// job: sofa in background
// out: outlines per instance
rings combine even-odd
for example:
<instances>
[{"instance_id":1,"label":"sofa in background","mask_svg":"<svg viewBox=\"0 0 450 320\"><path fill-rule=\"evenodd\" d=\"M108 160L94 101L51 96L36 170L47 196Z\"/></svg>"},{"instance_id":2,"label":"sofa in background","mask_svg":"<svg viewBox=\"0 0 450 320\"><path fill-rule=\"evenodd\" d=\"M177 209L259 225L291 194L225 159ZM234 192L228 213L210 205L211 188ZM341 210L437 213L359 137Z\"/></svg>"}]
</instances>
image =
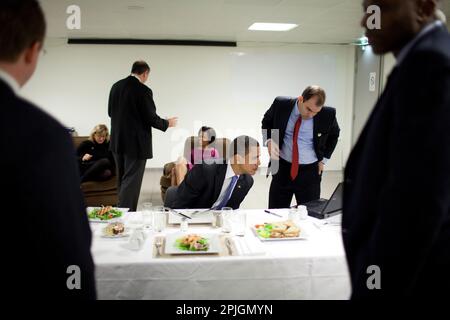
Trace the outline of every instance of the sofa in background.
<instances>
[{"instance_id":1,"label":"sofa in background","mask_svg":"<svg viewBox=\"0 0 450 320\"><path fill-rule=\"evenodd\" d=\"M118 202L117 175L117 174L105 181L88 181L81 184L81 189L83 193L86 206L108 206L106 205L116 206ZM81 143L89 138L88 136L74 136L72 138L74 143L75 151Z\"/></svg>"}]
</instances>

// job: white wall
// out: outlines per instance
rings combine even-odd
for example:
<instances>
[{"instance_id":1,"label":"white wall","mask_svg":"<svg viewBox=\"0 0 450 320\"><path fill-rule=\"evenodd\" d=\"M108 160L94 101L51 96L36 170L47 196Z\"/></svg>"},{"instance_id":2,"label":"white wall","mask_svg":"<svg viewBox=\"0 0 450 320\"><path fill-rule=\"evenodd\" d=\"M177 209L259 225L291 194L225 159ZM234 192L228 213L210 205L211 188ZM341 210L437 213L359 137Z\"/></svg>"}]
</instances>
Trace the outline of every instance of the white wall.
<instances>
[{"instance_id":1,"label":"white wall","mask_svg":"<svg viewBox=\"0 0 450 320\"><path fill-rule=\"evenodd\" d=\"M170 129L165 133L153 129L154 159L147 162L147 167L162 167L164 163L174 160L180 155L185 137L196 133L200 125L208 125L215 128L219 136L225 136L231 139L240 134L249 134L261 140L261 118L277 95L298 96L307 85L318 84L325 88L328 95L327 104L336 108L341 131L341 138L332 159L326 167L330 170L340 170L350 150L351 124L351 114L353 99L354 50L353 46L241 44L236 48L164 46L132 46L68 45L57 40L49 40L46 46L47 54L43 56L34 77L24 88L24 95L69 127L75 127L80 135L87 135L93 126L99 123L111 124L107 114L107 104L110 87L116 81L128 75L133 61L143 59L149 63L152 69L148 85L152 88L158 114L163 117L179 116L179 125L177 129ZM266 167L268 160L267 151L262 149L262 165Z\"/></svg>"}]
</instances>

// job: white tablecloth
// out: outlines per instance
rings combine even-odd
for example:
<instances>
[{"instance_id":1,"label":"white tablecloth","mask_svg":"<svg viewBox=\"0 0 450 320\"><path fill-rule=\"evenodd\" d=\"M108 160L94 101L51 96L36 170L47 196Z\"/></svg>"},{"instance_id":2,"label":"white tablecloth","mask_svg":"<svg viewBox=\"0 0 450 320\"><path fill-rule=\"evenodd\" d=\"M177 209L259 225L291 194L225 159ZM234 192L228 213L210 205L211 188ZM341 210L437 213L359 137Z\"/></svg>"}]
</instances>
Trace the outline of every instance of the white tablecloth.
<instances>
[{"instance_id":1,"label":"white tablecloth","mask_svg":"<svg viewBox=\"0 0 450 320\"><path fill-rule=\"evenodd\" d=\"M100 237L103 224L90 223L94 234L92 251L96 267L97 290L99 299L243 299L248 300L259 299L263 300L282 299L347 299L350 294L350 282L340 232L340 227L331 225L317 226L322 221L309 217L301 225L308 234L308 240L263 242L267 254L259 256L234 256L220 257L216 256L176 258L152 258L154 236L174 232L179 232L179 228L167 228L161 233L150 231L143 248L138 252L127 249L127 239L106 239ZM245 210L247 214L247 222L249 226L260 223L284 220L289 216L287 210L272 210L283 215L283 219L266 213L262 210ZM220 232L210 227L196 227L190 224L188 232ZM252 237L253 233L249 229L245 237ZM132 216L140 213L133 213L127 218L132 220Z\"/></svg>"}]
</instances>

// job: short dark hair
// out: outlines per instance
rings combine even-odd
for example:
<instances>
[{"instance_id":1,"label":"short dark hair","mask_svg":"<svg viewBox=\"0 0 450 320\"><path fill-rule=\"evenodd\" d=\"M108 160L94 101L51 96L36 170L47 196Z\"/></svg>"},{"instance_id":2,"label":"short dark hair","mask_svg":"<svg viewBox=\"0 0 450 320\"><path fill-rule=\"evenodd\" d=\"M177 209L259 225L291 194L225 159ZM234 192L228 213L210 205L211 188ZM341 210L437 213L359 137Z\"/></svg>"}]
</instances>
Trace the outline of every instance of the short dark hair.
<instances>
[{"instance_id":1,"label":"short dark hair","mask_svg":"<svg viewBox=\"0 0 450 320\"><path fill-rule=\"evenodd\" d=\"M303 101L307 101L313 97L316 96L318 97L318 101L317 99L318 106L322 107L325 103L326 99L326 94L324 90L320 87L316 85L311 85L306 88L302 93Z\"/></svg>"},{"instance_id":2,"label":"short dark hair","mask_svg":"<svg viewBox=\"0 0 450 320\"><path fill-rule=\"evenodd\" d=\"M207 133L206 134L208 138L208 143L210 144L214 142L216 138L216 132L213 128L206 126L202 126L199 131L198 134L200 137L200 134L205 133Z\"/></svg>"},{"instance_id":3,"label":"short dark hair","mask_svg":"<svg viewBox=\"0 0 450 320\"><path fill-rule=\"evenodd\" d=\"M36 43L43 43L46 31L46 24L44 14L37 0L0 0L0 61L12 62L16 62L22 52Z\"/></svg>"},{"instance_id":4,"label":"short dark hair","mask_svg":"<svg viewBox=\"0 0 450 320\"><path fill-rule=\"evenodd\" d=\"M249 154L250 150L250 147L259 147L259 142L255 139L249 136L243 135L239 136L232 141L230 145L229 154L230 158L234 156L235 155L239 155L243 157L248 154Z\"/></svg>"},{"instance_id":5,"label":"short dark hair","mask_svg":"<svg viewBox=\"0 0 450 320\"><path fill-rule=\"evenodd\" d=\"M133 63L133 64L131 72L133 74L140 75L146 72L146 71L150 71L150 68L148 64L144 61L137 61Z\"/></svg>"}]
</instances>

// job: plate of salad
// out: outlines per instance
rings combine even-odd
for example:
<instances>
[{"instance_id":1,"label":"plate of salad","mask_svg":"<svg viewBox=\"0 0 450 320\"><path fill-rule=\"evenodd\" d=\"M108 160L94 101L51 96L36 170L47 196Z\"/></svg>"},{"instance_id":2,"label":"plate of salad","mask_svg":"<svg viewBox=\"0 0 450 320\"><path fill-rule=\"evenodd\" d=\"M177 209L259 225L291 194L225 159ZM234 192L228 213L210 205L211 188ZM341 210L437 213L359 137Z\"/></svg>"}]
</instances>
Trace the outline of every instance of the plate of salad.
<instances>
[{"instance_id":1,"label":"plate of salad","mask_svg":"<svg viewBox=\"0 0 450 320\"><path fill-rule=\"evenodd\" d=\"M219 253L219 241L218 234L206 234L202 235L196 234L170 234L166 236L165 246L164 250L166 254L214 254Z\"/></svg>"},{"instance_id":2,"label":"plate of salad","mask_svg":"<svg viewBox=\"0 0 450 320\"><path fill-rule=\"evenodd\" d=\"M109 206L104 206L100 207L88 207L87 210L88 217L91 222L110 222L117 219L122 218L123 218L125 213L130 209L126 208L120 208Z\"/></svg>"},{"instance_id":3,"label":"plate of salad","mask_svg":"<svg viewBox=\"0 0 450 320\"><path fill-rule=\"evenodd\" d=\"M302 240L307 239L307 235L302 227L302 229L290 220L285 221L260 224L256 225L252 228L255 234L260 240L265 241L293 240Z\"/></svg>"}]
</instances>

